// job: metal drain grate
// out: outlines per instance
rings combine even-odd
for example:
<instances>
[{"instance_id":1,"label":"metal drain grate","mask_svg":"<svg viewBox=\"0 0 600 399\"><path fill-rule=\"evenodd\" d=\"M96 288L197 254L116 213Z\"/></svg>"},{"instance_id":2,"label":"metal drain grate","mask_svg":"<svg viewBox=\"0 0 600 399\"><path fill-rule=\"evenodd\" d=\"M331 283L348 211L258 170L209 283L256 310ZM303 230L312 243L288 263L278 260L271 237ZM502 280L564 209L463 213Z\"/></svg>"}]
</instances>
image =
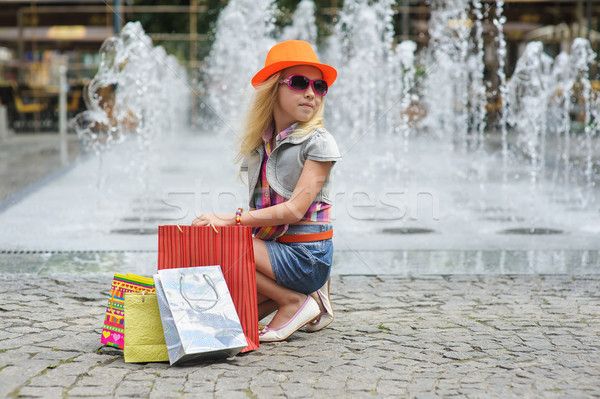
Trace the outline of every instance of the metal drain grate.
<instances>
[{"instance_id":1,"label":"metal drain grate","mask_svg":"<svg viewBox=\"0 0 600 399\"><path fill-rule=\"evenodd\" d=\"M501 222L505 223L518 222L524 222L525 218L521 217L505 216L491 216L487 217L483 217L478 220L481 220L493 222Z\"/></svg>"},{"instance_id":2,"label":"metal drain grate","mask_svg":"<svg viewBox=\"0 0 600 399\"><path fill-rule=\"evenodd\" d=\"M136 235L154 235L158 234L158 228L123 228L121 229L114 229L110 231L111 234L115 234Z\"/></svg>"},{"instance_id":3,"label":"metal drain grate","mask_svg":"<svg viewBox=\"0 0 600 399\"><path fill-rule=\"evenodd\" d=\"M532 227L534 228L516 228L503 230L498 233L501 234L505 234L526 235L550 235L565 234L562 230L547 228Z\"/></svg>"},{"instance_id":4,"label":"metal drain grate","mask_svg":"<svg viewBox=\"0 0 600 399\"><path fill-rule=\"evenodd\" d=\"M409 228L390 228L382 229L381 232L385 234L410 235L413 234L430 234L435 232L435 230L424 228L413 228L407 227Z\"/></svg>"},{"instance_id":5,"label":"metal drain grate","mask_svg":"<svg viewBox=\"0 0 600 399\"><path fill-rule=\"evenodd\" d=\"M55 254L83 254L106 253L152 253L158 251L150 250L0 250L0 255L32 255Z\"/></svg>"}]
</instances>

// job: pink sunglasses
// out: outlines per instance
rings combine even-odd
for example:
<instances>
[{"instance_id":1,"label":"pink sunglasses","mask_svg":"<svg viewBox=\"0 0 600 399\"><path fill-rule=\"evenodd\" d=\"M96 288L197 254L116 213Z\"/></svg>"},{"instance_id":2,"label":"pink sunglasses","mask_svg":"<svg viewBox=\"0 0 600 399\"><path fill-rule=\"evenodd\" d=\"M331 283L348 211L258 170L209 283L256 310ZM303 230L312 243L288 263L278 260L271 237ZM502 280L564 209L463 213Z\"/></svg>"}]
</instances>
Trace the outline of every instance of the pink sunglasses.
<instances>
[{"instance_id":1,"label":"pink sunglasses","mask_svg":"<svg viewBox=\"0 0 600 399\"><path fill-rule=\"evenodd\" d=\"M302 75L291 75L285 79L280 80L280 84L286 84L292 90L299 92L304 92L311 84L313 90L316 95L321 96L325 96L328 90L328 86L326 81L322 79L311 80L306 77Z\"/></svg>"}]
</instances>

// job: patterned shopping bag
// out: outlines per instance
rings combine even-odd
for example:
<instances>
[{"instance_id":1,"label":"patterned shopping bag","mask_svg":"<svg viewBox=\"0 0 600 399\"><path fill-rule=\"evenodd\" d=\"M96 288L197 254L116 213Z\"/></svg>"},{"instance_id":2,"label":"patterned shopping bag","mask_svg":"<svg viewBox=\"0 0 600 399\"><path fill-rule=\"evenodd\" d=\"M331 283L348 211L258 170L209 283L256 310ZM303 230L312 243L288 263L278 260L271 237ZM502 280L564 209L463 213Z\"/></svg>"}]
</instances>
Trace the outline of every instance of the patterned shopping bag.
<instances>
[{"instance_id":1,"label":"patterned shopping bag","mask_svg":"<svg viewBox=\"0 0 600 399\"><path fill-rule=\"evenodd\" d=\"M159 227L158 260L158 270L175 268L216 265L220 266L244 332L248 345L242 352L259 349L257 295L256 286L255 263L252 239L252 228L247 226L220 226L216 228L211 227L168 225Z\"/></svg>"},{"instance_id":2,"label":"patterned shopping bag","mask_svg":"<svg viewBox=\"0 0 600 399\"><path fill-rule=\"evenodd\" d=\"M128 274L124 275L115 273L111 287L110 295L101 336L101 343L107 345L122 349L124 348L124 315L125 293L146 291L155 293L154 282L153 278L144 277L132 274Z\"/></svg>"}]
</instances>

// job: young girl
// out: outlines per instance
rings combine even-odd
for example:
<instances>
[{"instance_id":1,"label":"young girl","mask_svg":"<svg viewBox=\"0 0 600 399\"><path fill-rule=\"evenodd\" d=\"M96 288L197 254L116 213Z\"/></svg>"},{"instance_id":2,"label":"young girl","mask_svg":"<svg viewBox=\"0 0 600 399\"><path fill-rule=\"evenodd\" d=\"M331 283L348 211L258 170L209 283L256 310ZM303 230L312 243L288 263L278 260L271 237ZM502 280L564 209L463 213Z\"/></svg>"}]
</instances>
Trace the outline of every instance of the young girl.
<instances>
[{"instance_id":1,"label":"young girl","mask_svg":"<svg viewBox=\"0 0 600 399\"><path fill-rule=\"evenodd\" d=\"M331 215L332 198L331 187L331 170L335 162L342 160L335 140L323 127L324 98L338 73L330 66L320 63L310 44L304 41L290 40L276 45L268 52L264 68L251 79L256 91L247 119L247 124L240 147L239 159L243 160L242 169L248 171L250 210L244 212L241 208L234 214L204 214L193 220L193 225L245 225L255 227L253 240L256 265L256 275L260 320L277 310L268 326L261 327L260 341L282 341L306 324L307 331L318 331L332 322L334 317L329 295L329 278L333 254Z\"/></svg>"}]
</instances>

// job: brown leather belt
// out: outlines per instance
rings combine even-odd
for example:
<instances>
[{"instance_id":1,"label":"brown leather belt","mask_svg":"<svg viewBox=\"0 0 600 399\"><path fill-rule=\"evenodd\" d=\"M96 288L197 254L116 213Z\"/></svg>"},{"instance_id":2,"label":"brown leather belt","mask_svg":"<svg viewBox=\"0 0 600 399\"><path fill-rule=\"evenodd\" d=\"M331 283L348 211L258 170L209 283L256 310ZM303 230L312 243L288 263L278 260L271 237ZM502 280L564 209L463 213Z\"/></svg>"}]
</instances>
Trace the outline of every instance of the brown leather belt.
<instances>
[{"instance_id":1,"label":"brown leather belt","mask_svg":"<svg viewBox=\"0 0 600 399\"><path fill-rule=\"evenodd\" d=\"M332 229L323 232L306 234L288 235L283 235L275 240L282 243L289 243L308 242L324 240L332 238L333 234L333 230Z\"/></svg>"}]
</instances>

